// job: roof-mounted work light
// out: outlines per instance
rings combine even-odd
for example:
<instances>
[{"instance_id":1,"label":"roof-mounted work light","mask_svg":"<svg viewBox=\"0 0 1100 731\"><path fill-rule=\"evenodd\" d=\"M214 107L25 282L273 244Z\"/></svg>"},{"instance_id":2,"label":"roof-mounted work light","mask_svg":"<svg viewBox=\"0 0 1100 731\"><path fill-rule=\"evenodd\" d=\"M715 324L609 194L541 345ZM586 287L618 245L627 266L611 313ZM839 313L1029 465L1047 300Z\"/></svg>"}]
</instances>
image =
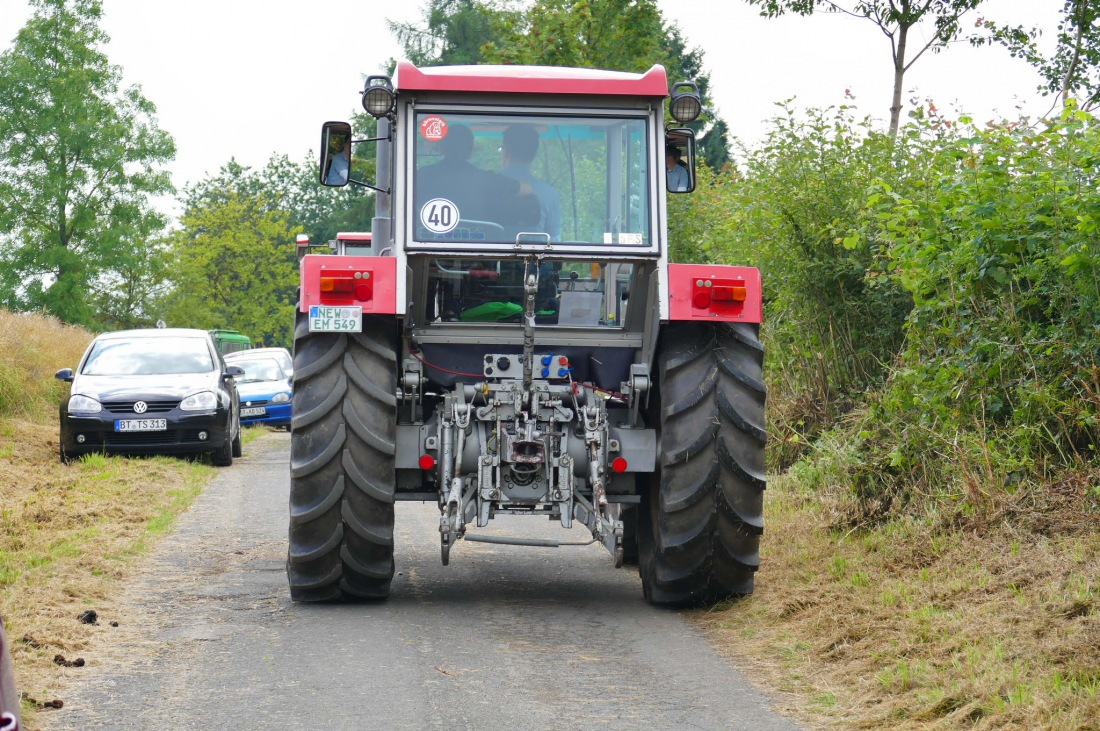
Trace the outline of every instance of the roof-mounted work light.
<instances>
[{"instance_id":1,"label":"roof-mounted work light","mask_svg":"<svg viewBox=\"0 0 1100 731\"><path fill-rule=\"evenodd\" d=\"M375 118L380 118L388 115L394 107L394 95L392 83L388 76L369 76L364 87L362 104L365 110Z\"/></svg>"},{"instance_id":2,"label":"roof-mounted work light","mask_svg":"<svg viewBox=\"0 0 1100 731\"><path fill-rule=\"evenodd\" d=\"M679 82L674 85L671 92L670 113L673 118L682 125L695 120L701 114L701 100L697 86L692 82Z\"/></svg>"}]
</instances>

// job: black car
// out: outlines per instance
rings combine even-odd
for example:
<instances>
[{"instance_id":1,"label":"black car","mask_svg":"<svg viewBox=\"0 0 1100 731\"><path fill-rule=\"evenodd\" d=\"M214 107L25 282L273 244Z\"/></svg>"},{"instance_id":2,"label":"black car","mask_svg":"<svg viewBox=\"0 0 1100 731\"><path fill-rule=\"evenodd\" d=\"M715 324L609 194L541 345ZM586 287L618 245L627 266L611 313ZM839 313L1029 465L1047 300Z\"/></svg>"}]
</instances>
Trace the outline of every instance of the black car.
<instances>
[{"instance_id":1,"label":"black car","mask_svg":"<svg viewBox=\"0 0 1100 731\"><path fill-rule=\"evenodd\" d=\"M60 458L63 463L86 453L99 452L134 454L211 454L214 465L227 466L241 454L239 399L233 378L244 373L239 367L224 365L207 331L194 329L147 329L104 333L91 343L75 373L69 367L58 371L55 378L72 383L70 394L60 404Z\"/></svg>"}]
</instances>

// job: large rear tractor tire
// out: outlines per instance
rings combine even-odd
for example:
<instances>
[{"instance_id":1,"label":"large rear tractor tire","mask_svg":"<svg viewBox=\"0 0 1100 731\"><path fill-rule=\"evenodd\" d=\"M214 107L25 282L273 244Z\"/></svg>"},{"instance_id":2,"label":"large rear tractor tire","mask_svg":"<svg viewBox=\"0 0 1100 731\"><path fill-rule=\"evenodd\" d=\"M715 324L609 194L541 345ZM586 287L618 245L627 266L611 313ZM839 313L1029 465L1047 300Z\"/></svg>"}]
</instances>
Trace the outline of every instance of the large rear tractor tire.
<instances>
[{"instance_id":1,"label":"large rear tractor tire","mask_svg":"<svg viewBox=\"0 0 1100 731\"><path fill-rule=\"evenodd\" d=\"M756 324L673 323L663 329L658 355L658 383L655 413L650 413L659 428L658 467L647 489L643 489L638 522L639 568L646 599L654 605L695 606L753 593L755 573L759 565L759 543L763 528L763 491L765 487L765 388L762 375L763 353Z\"/></svg>"},{"instance_id":2,"label":"large rear tractor tire","mask_svg":"<svg viewBox=\"0 0 1100 731\"><path fill-rule=\"evenodd\" d=\"M287 571L291 596L296 601L321 601L382 599L388 596L394 571L393 546L398 326L394 317L364 315L362 333L310 333L306 315L297 313L295 333L289 544Z\"/></svg>"}]
</instances>

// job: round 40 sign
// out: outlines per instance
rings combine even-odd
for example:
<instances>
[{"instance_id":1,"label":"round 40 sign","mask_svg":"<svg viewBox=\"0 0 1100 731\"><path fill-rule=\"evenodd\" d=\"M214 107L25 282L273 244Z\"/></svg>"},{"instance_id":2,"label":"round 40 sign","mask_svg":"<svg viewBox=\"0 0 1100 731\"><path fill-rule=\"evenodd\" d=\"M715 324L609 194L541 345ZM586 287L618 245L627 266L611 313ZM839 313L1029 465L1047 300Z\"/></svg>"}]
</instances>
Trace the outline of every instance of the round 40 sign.
<instances>
[{"instance_id":1,"label":"round 40 sign","mask_svg":"<svg viewBox=\"0 0 1100 731\"><path fill-rule=\"evenodd\" d=\"M460 216L458 208L455 203L447 199L435 198L425 203L420 212L421 224L429 231L436 234L442 234L447 233L454 229L458 224Z\"/></svg>"}]
</instances>

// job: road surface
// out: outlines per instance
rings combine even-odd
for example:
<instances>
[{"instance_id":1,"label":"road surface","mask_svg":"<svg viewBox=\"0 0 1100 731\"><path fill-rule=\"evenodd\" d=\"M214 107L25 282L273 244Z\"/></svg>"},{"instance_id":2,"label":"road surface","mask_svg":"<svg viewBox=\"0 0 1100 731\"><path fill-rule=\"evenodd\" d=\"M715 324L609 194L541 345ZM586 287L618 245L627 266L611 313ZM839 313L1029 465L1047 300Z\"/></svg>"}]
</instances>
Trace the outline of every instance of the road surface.
<instances>
[{"instance_id":1,"label":"road surface","mask_svg":"<svg viewBox=\"0 0 1100 731\"><path fill-rule=\"evenodd\" d=\"M291 603L284 572L288 502L288 434L269 434L247 446L244 457L223 471L149 556L139 576L131 582L118 617L101 617L102 647L64 693L65 708L42 713L49 730L72 729L507 729L511 731L728 729L793 730L798 726L770 710L765 695L711 649L703 635L675 612L646 605L636 570L614 568L602 546L552 549L458 542L447 568L440 564L436 506L403 502L397 505L397 572L389 601L378 604L318 605ZM501 518L481 532L582 541L589 536L539 519Z\"/></svg>"}]
</instances>

